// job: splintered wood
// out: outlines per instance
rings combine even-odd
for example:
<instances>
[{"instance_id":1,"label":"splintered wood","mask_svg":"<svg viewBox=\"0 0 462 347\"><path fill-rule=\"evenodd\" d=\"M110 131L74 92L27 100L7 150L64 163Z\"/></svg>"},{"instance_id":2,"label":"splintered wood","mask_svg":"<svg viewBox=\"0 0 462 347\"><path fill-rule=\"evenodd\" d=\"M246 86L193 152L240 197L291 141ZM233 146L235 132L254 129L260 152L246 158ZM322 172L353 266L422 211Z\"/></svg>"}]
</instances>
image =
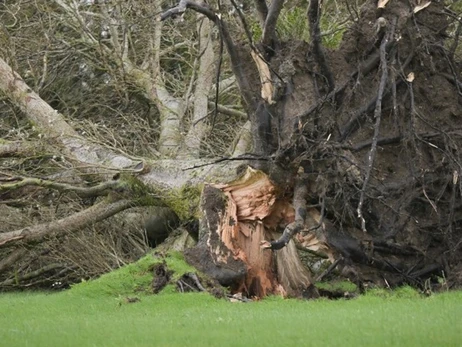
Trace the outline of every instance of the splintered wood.
<instances>
[{"instance_id":1,"label":"splintered wood","mask_svg":"<svg viewBox=\"0 0 462 347\"><path fill-rule=\"evenodd\" d=\"M277 196L277 189L267 176L262 172L248 168L244 175L239 179L228 184L214 186L222 191L227 198L226 207L221 220L218 232L221 242L232 252L235 259L243 260L247 267L247 274L237 290L246 292L261 297L269 294L292 295L299 295L298 290L309 287L311 283L310 275L299 259L294 241L290 241L287 246L276 252L262 249L260 245L262 241L277 238L286 225L294 221L295 215L294 210L290 202ZM311 233L308 248L316 248L324 251L324 243L318 240L315 235ZM310 224L320 222L311 217ZM302 236L308 236L308 232Z\"/></svg>"},{"instance_id":2,"label":"splintered wood","mask_svg":"<svg viewBox=\"0 0 462 347\"><path fill-rule=\"evenodd\" d=\"M257 68L259 72L261 84L262 85L261 92L261 97L265 100L270 104L274 103L273 97L274 89L268 64L264 61L260 55L252 51L251 55L256 64Z\"/></svg>"},{"instance_id":3,"label":"splintered wood","mask_svg":"<svg viewBox=\"0 0 462 347\"><path fill-rule=\"evenodd\" d=\"M249 168L243 176L237 180L225 185L216 185L215 187L221 189L227 198L227 205L224 215L221 219L221 226L219 232L220 238L227 248L231 250L235 257L243 261L247 266L247 275L239 290L253 293L260 297L270 294L276 293L279 287L273 271L274 266L271 252L265 252L260 247L260 242L272 236L267 233L262 220L270 214L275 203L276 199L275 187L264 173Z\"/></svg>"}]
</instances>

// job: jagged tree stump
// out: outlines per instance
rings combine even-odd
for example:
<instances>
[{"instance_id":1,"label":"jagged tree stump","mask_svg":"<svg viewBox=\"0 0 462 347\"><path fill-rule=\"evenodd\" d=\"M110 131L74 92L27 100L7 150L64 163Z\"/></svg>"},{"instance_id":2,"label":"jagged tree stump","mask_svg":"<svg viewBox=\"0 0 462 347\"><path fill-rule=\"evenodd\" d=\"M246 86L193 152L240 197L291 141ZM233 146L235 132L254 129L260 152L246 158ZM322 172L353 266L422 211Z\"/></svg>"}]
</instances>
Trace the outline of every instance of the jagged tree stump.
<instances>
[{"instance_id":1,"label":"jagged tree stump","mask_svg":"<svg viewBox=\"0 0 462 347\"><path fill-rule=\"evenodd\" d=\"M288 200L281 196L277 186L262 172L249 168L242 176L231 183L219 185L205 185L201 205L202 215L198 245L186 251L186 259L206 273L219 280L221 284L231 287L232 292L242 292L249 296L262 297L271 294L295 296L313 296L311 275L300 261L293 239L281 250L274 252L262 246L277 233L282 231L284 227L294 221L295 215L294 209Z\"/></svg>"}]
</instances>

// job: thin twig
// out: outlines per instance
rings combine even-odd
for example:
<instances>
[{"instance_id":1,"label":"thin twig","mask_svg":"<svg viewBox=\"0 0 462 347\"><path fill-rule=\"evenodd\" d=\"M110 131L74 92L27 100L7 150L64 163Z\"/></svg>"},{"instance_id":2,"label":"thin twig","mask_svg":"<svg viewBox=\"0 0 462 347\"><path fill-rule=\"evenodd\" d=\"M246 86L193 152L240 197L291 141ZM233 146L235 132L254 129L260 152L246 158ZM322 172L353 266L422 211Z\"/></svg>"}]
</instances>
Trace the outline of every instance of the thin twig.
<instances>
[{"instance_id":1,"label":"thin twig","mask_svg":"<svg viewBox=\"0 0 462 347\"><path fill-rule=\"evenodd\" d=\"M207 163L202 164L198 164L190 167L184 168L183 171L192 170L194 169L212 165L227 161L240 161L240 160L244 161L253 160L268 161L271 159L266 156L262 157L258 156L246 155L241 155L243 156L233 157L225 157L217 159Z\"/></svg>"}]
</instances>

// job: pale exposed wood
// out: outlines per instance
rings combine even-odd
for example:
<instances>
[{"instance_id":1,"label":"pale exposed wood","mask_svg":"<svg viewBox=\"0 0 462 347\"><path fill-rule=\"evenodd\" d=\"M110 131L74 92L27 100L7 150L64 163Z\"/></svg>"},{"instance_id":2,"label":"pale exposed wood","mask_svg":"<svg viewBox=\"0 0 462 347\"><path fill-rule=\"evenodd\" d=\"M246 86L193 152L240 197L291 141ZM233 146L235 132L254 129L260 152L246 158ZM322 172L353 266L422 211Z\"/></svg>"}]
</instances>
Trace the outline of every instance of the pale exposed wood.
<instances>
[{"instance_id":1,"label":"pale exposed wood","mask_svg":"<svg viewBox=\"0 0 462 347\"><path fill-rule=\"evenodd\" d=\"M227 207L221 222L219 234L221 240L228 249L232 250L234 257L238 258L244 262L248 268L247 274L239 290L253 288L252 292L259 296L275 293L278 284L273 272L274 265L271 252L266 252L260 248L260 242L269 236L261 220L269 215L276 199L274 187L264 173L248 168L245 174L237 180L228 184L219 186L227 197Z\"/></svg>"},{"instance_id":2,"label":"pale exposed wood","mask_svg":"<svg viewBox=\"0 0 462 347\"><path fill-rule=\"evenodd\" d=\"M250 153L251 151L252 144L251 125L250 121L247 121L241 128L239 133L238 134L237 139L235 142L234 148L232 151L232 156L235 157L242 155L246 153Z\"/></svg>"},{"instance_id":3,"label":"pale exposed wood","mask_svg":"<svg viewBox=\"0 0 462 347\"><path fill-rule=\"evenodd\" d=\"M420 4L416 6L413 11L415 13L417 13L422 10L429 6L431 3L431 1L427 1L423 3L418 3Z\"/></svg>"},{"instance_id":4,"label":"pale exposed wood","mask_svg":"<svg viewBox=\"0 0 462 347\"><path fill-rule=\"evenodd\" d=\"M310 274L300 261L293 240L283 249L274 253L259 246L263 241L272 238L272 234L295 220L294 210L289 202L278 198L277 190L275 186L263 172L248 168L240 178L230 183L216 186L223 191L226 197L226 209L220 218L221 222L217 232L220 240L224 244L225 248L215 248L218 261L227 262L228 253L221 253L224 249L230 251L235 259L239 259L247 265L247 272L243 280L235 289L237 291L241 290L257 296L263 296L271 294L299 296L301 292L312 284Z\"/></svg>"},{"instance_id":5,"label":"pale exposed wood","mask_svg":"<svg viewBox=\"0 0 462 347\"><path fill-rule=\"evenodd\" d=\"M269 68L267 63L260 56L253 51L251 53L252 57L256 64L259 72L261 84L261 97L265 100L270 104L274 103L273 98L274 89Z\"/></svg>"},{"instance_id":6,"label":"pale exposed wood","mask_svg":"<svg viewBox=\"0 0 462 347\"><path fill-rule=\"evenodd\" d=\"M391 0L379 0L377 6L377 8L385 8L385 7L388 3Z\"/></svg>"}]
</instances>

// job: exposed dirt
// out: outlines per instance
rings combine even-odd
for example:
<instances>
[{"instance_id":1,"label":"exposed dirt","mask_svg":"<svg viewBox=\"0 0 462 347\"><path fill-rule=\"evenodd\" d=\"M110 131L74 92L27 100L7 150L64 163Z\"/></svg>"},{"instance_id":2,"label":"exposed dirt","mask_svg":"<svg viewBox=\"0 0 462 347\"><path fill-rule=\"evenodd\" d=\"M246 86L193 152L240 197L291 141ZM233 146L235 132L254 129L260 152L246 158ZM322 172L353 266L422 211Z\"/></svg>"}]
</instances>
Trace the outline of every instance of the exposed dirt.
<instances>
[{"instance_id":1,"label":"exposed dirt","mask_svg":"<svg viewBox=\"0 0 462 347\"><path fill-rule=\"evenodd\" d=\"M461 285L462 231L461 185L462 163L460 149L462 145L462 86L461 57L450 52L447 31L449 20L442 3L436 2L414 15L408 1L393 1L383 10L377 10L375 1L369 1L362 7L359 20L345 34L339 49L327 52L328 65L335 80L335 89L330 95L326 79L322 76L310 44L296 41L280 43L269 63L283 85L283 92L271 108L273 137L272 145L277 148L274 161L285 169L285 177L272 177L277 182L291 182L302 167L310 190L310 203L323 212L324 228L315 232L323 238L340 261L329 275L346 276L363 288L368 285L395 286L407 283L424 289L435 288L441 285L456 287ZM249 64L243 64L243 68L254 74ZM287 187L281 187L282 194L287 193Z\"/></svg>"},{"instance_id":2,"label":"exposed dirt","mask_svg":"<svg viewBox=\"0 0 462 347\"><path fill-rule=\"evenodd\" d=\"M448 21L442 3L435 3L412 17L406 1L390 3L384 11L379 13L374 2L370 2L361 9L361 19L346 33L339 49L328 53L329 66L335 78L337 91L334 98L326 98L326 83L317 71L315 60L307 43L286 43L272 63L274 68L290 61L296 68L291 80L293 88L279 112L284 115L283 133L290 133L295 120L302 121L303 132L298 140L302 149L298 162L310 175L313 203L324 204L327 218L335 227L326 233L327 241L356 267L354 281L370 281L384 285L398 285L405 282L423 287L438 276L442 278L449 275L453 286L460 285L460 263L462 255L461 169L461 130L462 104L460 59L452 59L445 43ZM380 44L398 14L395 31L387 51L388 76L380 111L374 114L382 69L378 62L366 73L353 74L366 64L374 55L378 58ZM359 241L365 256L354 260L343 248L351 237ZM366 222L366 230L362 233L357 211L360 195L364 195L363 215ZM378 131L375 161L369 162L374 134ZM385 18L387 29L377 32L376 23L379 17ZM377 129L377 113L382 121ZM414 80L410 81L409 73L414 73ZM363 185L370 169L369 181Z\"/></svg>"}]
</instances>

